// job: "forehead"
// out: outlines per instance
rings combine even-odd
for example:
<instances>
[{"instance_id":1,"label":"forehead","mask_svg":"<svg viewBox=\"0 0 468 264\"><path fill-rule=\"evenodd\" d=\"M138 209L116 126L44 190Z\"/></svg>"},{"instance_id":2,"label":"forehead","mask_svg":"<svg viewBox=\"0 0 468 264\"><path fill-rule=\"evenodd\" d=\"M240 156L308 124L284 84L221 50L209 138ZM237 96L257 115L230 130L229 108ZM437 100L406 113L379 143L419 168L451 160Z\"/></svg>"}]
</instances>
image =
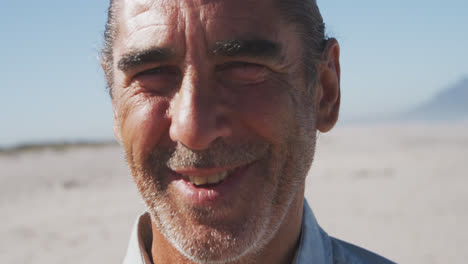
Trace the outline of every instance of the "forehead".
<instances>
[{"instance_id":1,"label":"forehead","mask_svg":"<svg viewBox=\"0 0 468 264\"><path fill-rule=\"evenodd\" d=\"M191 35L203 36L206 42L213 42L235 38L248 38L252 37L277 40L280 33L278 25L280 17L273 0L150 0L121 0L118 14L118 33L117 38L123 48L140 47L149 45L164 46L169 42L177 42L179 46L186 43L180 40Z\"/></svg>"}]
</instances>

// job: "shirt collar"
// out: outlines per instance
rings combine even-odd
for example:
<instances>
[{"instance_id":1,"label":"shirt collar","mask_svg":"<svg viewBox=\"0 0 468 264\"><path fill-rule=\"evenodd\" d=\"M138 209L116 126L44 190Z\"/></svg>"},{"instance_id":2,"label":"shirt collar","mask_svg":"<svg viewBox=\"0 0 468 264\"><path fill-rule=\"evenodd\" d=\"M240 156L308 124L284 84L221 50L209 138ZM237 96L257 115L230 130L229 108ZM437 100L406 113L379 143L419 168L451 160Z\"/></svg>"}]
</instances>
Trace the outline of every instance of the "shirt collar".
<instances>
[{"instance_id":1,"label":"shirt collar","mask_svg":"<svg viewBox=\"0 0 468 264\"><path fill-rule=\"evenodd\" d=\"M306 200L304 200L303 217L302 222L300 243L297 250L295 259L292 263L299 264L317 263L324 264L332 264L332 252L330 239L328 236L321 228L318 224L314 215L311 209Z\"/></svg>"},{"instance_id":2,"label":"shirt collar","mask_svg":"<svg viewBox=\"0 0 468 264\"><path fill-rule=\"evenodd\" d=\"M147 212L138 217L137 221L134 225L131 235L126 255L124 259L123 264L152 264L152 260L150 259L148 251L146 249L150 248L143 242L149 240L146 238L152 237L151 226L151 219L150 214Z\"/></svg>"},{"instance_id":3,"label":"shirt collar","mask_svg":"<svg viewBox=\"0 0 468 264\"><path fill-rule=\"evenodd\" d=\"M303 217L302 222L300 242L293 263L296 264L305 264L310 263L331 264L332 262L332 253L330 240L327 234L319 226L313 213L306 200L304 200ZM149 249L148 245L145 245L144 241L148 241L148 238L152 236L151 231L151 219L149 213L146 212L139 217L134 225L126 255L123 264L153 264L146 249Z\"/></svg>"}]
</instances>

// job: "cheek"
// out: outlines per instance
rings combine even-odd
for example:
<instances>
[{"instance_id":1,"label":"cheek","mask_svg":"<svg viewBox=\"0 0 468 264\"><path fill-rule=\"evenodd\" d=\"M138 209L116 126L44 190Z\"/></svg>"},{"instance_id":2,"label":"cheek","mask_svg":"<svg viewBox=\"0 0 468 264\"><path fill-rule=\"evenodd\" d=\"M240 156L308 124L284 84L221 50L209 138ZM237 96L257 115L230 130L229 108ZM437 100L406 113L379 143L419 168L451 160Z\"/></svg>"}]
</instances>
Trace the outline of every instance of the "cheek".
<instances>
[{"instance_id":1,"label":"cheek","mask_svg":"<svg viewBox=\"0 0 468 264\"><path fill-rule=\"evenodd\" d=\"M273 144L278 144L283 143L292 128L294 117L294 108L293 101L289 93L283 89L268 87L257 87L239 97L238 110L242 115L242 119L250 129L269 142Z\"/></svg>"},{"instance_id":2,"label":"cheek","mask_svg":"<svg viewBox=\"0 0 468 264\"><path fill-rule=\"evenodd\" d=\"M167 131L169 122L166 117L166 113L169 105L167 101L161 100L150 100L134 104L129 104L122 109L125 114L121 121L121 131L122 141L127 154L131 154L133 161L140 163L142 162L161 140L163 136Z\"/></svg>"}]
</instances>

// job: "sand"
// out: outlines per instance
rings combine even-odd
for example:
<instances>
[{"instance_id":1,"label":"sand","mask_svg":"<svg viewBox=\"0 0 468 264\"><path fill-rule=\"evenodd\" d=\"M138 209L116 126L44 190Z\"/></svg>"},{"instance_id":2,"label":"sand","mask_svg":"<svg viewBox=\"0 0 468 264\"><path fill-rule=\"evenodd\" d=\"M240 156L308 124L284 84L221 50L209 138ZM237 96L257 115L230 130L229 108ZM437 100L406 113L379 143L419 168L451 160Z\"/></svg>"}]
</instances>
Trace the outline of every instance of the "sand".
<instances>
[{"instance_id":1,"label":"sand","mask_svg":"<svg viewBox=\"0 0 468 264\"><path fill-rule=\"evenodd\" d=\"M331 235L375 251L400 263L466 263L468 251L468 194L468 125L356 126L340 126L330 133L320 135L316 157L307 181L306 195L320 224ZM120 149L117 145L96 147L75 147L63 150L39 150L5 154L0 154L0 263L48 263L121 263L135 218L144 208L131 179Z\"/></svg>"}]
</instances>

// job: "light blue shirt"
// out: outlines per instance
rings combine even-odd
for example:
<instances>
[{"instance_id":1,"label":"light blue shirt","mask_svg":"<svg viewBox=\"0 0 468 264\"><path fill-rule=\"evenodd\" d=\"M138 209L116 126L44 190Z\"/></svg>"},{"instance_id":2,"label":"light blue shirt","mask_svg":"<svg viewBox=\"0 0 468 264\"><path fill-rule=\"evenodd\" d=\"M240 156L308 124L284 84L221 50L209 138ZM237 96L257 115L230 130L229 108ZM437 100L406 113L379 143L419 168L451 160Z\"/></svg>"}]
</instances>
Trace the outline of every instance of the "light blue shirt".
<instances>
[{"instance_id":1,"label":"light blue shirt","mask_svg":"<svg viewBox=\"0 0 468 264\"><path fill-rule=\"evenodd\" d=\"M359 247L329 236L318 224L314 215L307 202L308 201L304 201L304 208L300 243L293 262L295 264L388 264L395 263L380 256ZM145 243L151 235L151 222L149 214L145 213L138 218L133 229L130 240L126 256L123 263L126 264L153 264L145 248Z\"/></svg>"}]
</instances>

